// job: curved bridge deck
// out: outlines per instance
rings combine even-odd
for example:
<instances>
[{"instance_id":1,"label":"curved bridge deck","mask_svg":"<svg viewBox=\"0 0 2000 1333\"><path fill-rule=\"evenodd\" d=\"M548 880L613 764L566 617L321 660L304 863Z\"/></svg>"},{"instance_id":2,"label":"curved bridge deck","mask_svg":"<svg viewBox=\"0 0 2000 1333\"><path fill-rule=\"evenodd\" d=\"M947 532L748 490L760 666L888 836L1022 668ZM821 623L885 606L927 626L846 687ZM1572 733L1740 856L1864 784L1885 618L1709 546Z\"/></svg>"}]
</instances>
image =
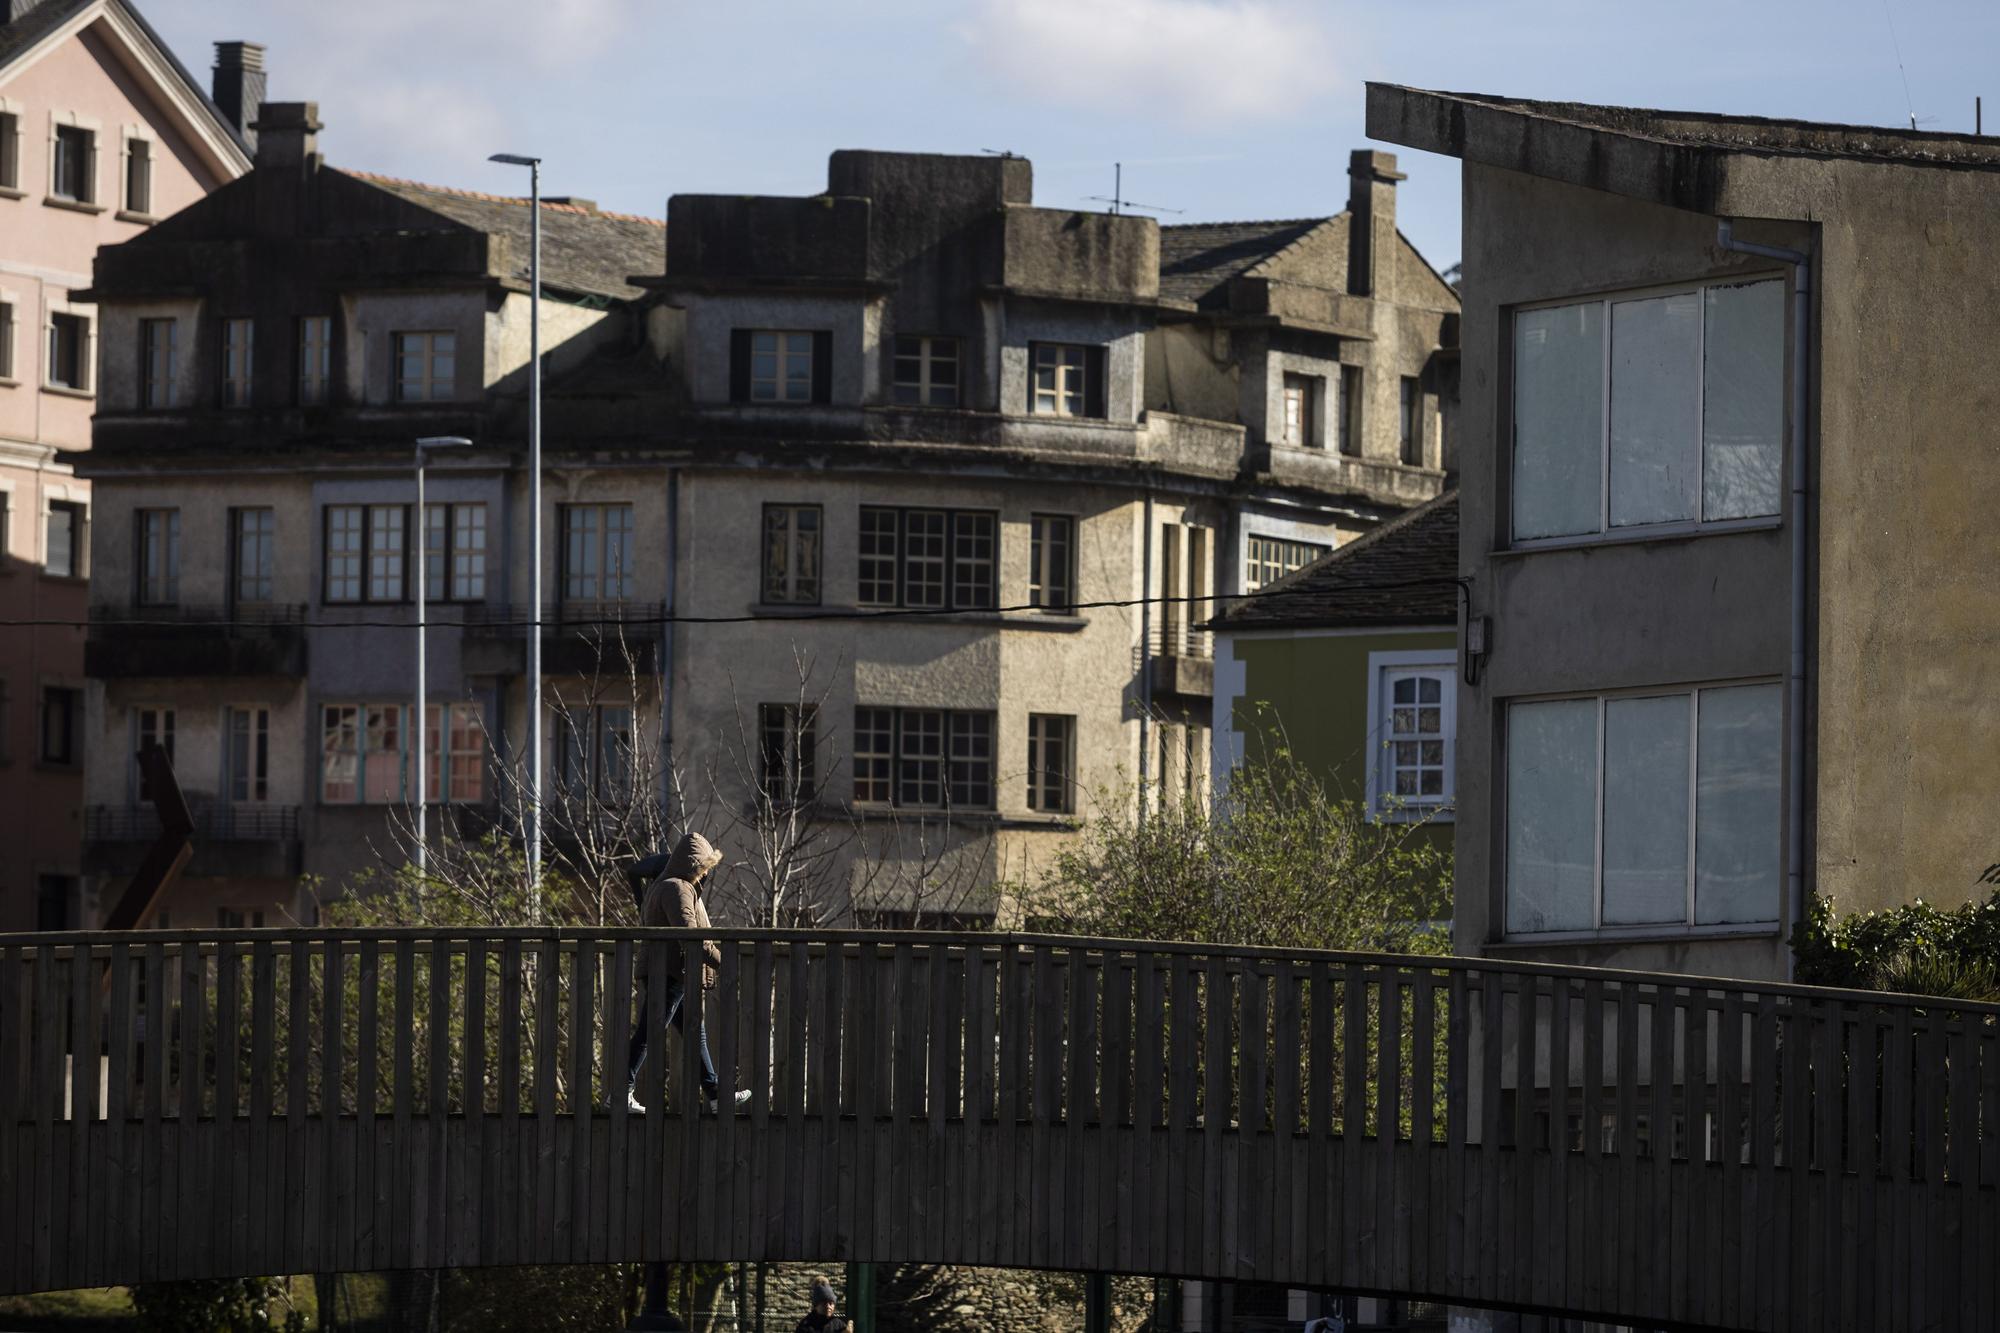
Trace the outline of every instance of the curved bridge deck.
<instances>
[{"instance_id":1,"label":"curved bridge deck","mask_svg":"<svg viewBox=\"0 0 2000 1333\"><path fill-rule=\"evenodd\" d=\"M1643 1324L1872 1330L1999 1327L2000 1008L1880 995L1462 959L1310 954L1001 935L724 933L720 981L706 996L710 1039L723 1082L753 1092L742 1113L697 1114L692 1046L655 1035L635 1117L622 1097L635 959L662 977L698 957L698 942L676 932L372 930L0 936L0 1292L238 1274L654 1259L928 1261L1278 1282L1564 1312ZM638 1021L660 1024L658 987Z\"/></svg>"}]
</instances>

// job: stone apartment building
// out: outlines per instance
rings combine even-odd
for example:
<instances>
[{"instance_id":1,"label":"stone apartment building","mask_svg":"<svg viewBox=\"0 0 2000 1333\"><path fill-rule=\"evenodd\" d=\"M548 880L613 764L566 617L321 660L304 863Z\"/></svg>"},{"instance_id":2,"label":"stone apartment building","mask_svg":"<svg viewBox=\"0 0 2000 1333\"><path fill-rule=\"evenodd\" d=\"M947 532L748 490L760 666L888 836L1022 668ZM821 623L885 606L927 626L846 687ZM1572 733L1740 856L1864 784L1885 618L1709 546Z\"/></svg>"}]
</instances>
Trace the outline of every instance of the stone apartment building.
<instances>
[{"instance_id":1,"label":"stone apartment building","mask_svg":"<svg viewBox=\"0 0 2000 1333\"><path fill-rule=\"evenodd\" d=\"M238 111L262 95L261 49L246 43L220 43L213 102L133 6L123 0L11 0L0 4L0 619L29 622L0 634L0 931L81 923L85 700L84 636L75 625L86 613L92 507L89 487L72 465L90 443L100 340L96 313L82 297L96 248L134 237L250 167Z\"/></svg>"},{"instance_id":2,"label":"stone apartment building","mask_svg":"<svg viewBox=\"0 0 2000 1333\"><path fill-rule=\"evenodd\" d=\"M810 824L860 831L822 859L810 911L991 913L990 883L1044 856L1098 789L1143 775L1154 788L1198 789L1205 768L1208 677L1199 601L1255 584L1439 491L1454 297L1393 231L1393 160L1363 154L1347 223L1245 224L1247 244L1142 218L1035 208L1025 159L835 152L825 193L805 198L675 195L665 225L603 213L586 200L544 201L544 734L549 792L597 811L644 805L718 832L744 882L765 812L802 804ZM530 557L524 439L527 211L521 201L390 181L324 165L312 106L264 107L255 172L137 243L104 251L92 290L105 322L104 390L91 469L103 514L91 650L90 800L109 809L134 802L133 747L172 717L181 780L212 815L173 913L288 911L296 872L340 880L391 848L390 825L409 800L416 529L425 532L436 822L508 821L530 714L523 683ZM254 344L256 373L234 387L227 357L187 362L159 407L148 348L170 321L205 345ZM413 440L461 434L475 443L434 458L422 524L410 513ZM129 840L97 839L89 855L108 870L137 853ZM950 880L967 891L924 903L913 886ZM227 636L195 630L220 607L235 626ZM1196 600L1147 609L1145 593Z\"/></svg>"},{"instance_id":3,"label":"stone apartment building","mask_svg":"<svg viewBox=\"0 0 2000 1333\"><path fill-rule=\"evenodd\" d=\"M1459 564L1484 633L1458 691L1457 914L1459 950L1735 977L1786 977L1789 935L1813 893L1843 913L1986 896L1999 875L1991 778L1999 761L2000 458L1988 444L1996 394L1979 349L1997 320L1990 255L2000 231L2000 139L1524 100L1370 85L1367 126L1374 137L1461 158L1464 178L1464 423Z\"/></svg>"}]
</instances>

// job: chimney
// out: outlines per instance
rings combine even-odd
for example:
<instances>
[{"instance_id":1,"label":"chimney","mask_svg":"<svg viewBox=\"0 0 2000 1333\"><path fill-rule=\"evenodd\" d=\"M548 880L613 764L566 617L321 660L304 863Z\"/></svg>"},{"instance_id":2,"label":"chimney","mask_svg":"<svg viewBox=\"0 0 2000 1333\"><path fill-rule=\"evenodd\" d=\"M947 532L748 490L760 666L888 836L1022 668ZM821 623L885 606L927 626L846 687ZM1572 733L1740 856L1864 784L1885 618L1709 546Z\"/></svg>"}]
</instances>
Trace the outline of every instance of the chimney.
<instances>
[{"instance_id":1,"label":"chimney","mask_svg":"<svg viewBox=\"0 0 2000 1333\"><path fill-rule=\"evenodd\" d=\"M257 120L250 127L257 132L257 147L253 163L258 170L270 167L301 167L317 159L316 133L323 127L317 116L317 104L313 102L274 103L266 102L257 107Z\"/></svg>"},{"instance_id":2,"label":"chimney","mask_svg":"<svg viewBox=\"0 0 2000 1333\"><path fill-rule=\"evenodd\" d=\"M1350 294L1394 300L1393 267L1396 247L1395 184L1407 177L1397 171L1395 154L1363 149L1350 154L1350 246L1347 284Z\"/></svg>"},{"instance_id":3,"label":"chimney","mask_svg":"<svg viewBox=\"0 0 2000 1333\"><path fill-rule=\"evenodd\" d=\"M212 78L212 99L254 155L257 145L257 135L251 122L266 93L267 79L264 67L264 45L243 41L215 42L215 61Z\"/></svg>"}]
</instances>

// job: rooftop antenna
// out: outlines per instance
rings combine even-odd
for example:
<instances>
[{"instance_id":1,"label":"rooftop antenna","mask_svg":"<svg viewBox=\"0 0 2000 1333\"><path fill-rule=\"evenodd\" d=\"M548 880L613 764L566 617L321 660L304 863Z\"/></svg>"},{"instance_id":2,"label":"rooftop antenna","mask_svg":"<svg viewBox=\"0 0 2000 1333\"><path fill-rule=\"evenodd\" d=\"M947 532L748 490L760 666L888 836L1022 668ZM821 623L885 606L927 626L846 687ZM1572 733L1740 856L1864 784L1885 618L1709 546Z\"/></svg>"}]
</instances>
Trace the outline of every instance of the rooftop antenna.
<instances>
[{"instance_id":1,"label":"rooftop antenna","mask_svg":"<svg viewBox=\"0 0 2000 1333\"><path fill-rule=\"evenodd\" d=\"M1141 203L1124 198L1122 192L1122 163L1114 163L1114 196L1088 196L1089 201L1110 204L1109 212L1113 215L1119 215L1128 209L1136 209L1148 213L1180 214L1185 210Z\"/></svg>"},{"instance_id":2,"label":"rooftop antenna","mask_svg":"<svg viewBox=\"0 0 2000 1333\"><path fill-rule=\"evenodd\" d=\"M1883 0L1884 15L1892 41L1892 48L1905 94L1906 108L1911 130L1916 131L1919 125L1919 119L1915 113L1906 71L1900 51L1900 46L1888 0Z\"/></svg>"},{"instance_id":3,"label":"rooftop antenna","mask_svg":"<svg viewBox=\"0 0 2000 1333\"><path fill-rule=\"evenodd\" d=\"M1013 159L1016 155L1010 151L1012 150L1000 149L983 148L979 151L983 154L995 156L1005 159Z\"/></svg>"}]
</instances>

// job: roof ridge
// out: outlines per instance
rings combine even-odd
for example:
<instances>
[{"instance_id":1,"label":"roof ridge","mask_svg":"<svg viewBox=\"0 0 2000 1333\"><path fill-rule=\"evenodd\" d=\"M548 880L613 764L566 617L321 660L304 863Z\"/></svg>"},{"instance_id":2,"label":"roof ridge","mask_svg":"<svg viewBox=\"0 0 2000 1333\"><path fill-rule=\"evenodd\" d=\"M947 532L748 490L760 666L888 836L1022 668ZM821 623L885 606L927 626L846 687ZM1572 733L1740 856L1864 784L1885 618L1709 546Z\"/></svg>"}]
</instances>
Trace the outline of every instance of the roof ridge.
<instances>
[{"instance_id":1,"label":"roof ridge","mask_svg":"<svg viewBox=\"0 0 2000 1333\"><path fill-rule=\"evenodd\" d=\"M1206 227L1257 226L1287 226L1308 223L1322 223L1341 214L1328 215L1310 215L1292 218L1258 219L1235 219L1167 224L1161 224L1160 231L1187 230Z\"/></svg>"},{"instance_id":2,"label":"roof ridge","mask_svg":"<svg viewBox=\"0 0 2000 1333\"><path fill-rule=\"evenodd\" d=\"M519 196L504 195L436 184L351 168L337 168L346 174L375 183L397 185L478 201L526 206L529 201ZM640 215L585 208L575 205L543 199L540 204L543 209L589 217L601 217L641 223L662 228L666 227L666 221Z\"/></svg>"}]
</instances>

